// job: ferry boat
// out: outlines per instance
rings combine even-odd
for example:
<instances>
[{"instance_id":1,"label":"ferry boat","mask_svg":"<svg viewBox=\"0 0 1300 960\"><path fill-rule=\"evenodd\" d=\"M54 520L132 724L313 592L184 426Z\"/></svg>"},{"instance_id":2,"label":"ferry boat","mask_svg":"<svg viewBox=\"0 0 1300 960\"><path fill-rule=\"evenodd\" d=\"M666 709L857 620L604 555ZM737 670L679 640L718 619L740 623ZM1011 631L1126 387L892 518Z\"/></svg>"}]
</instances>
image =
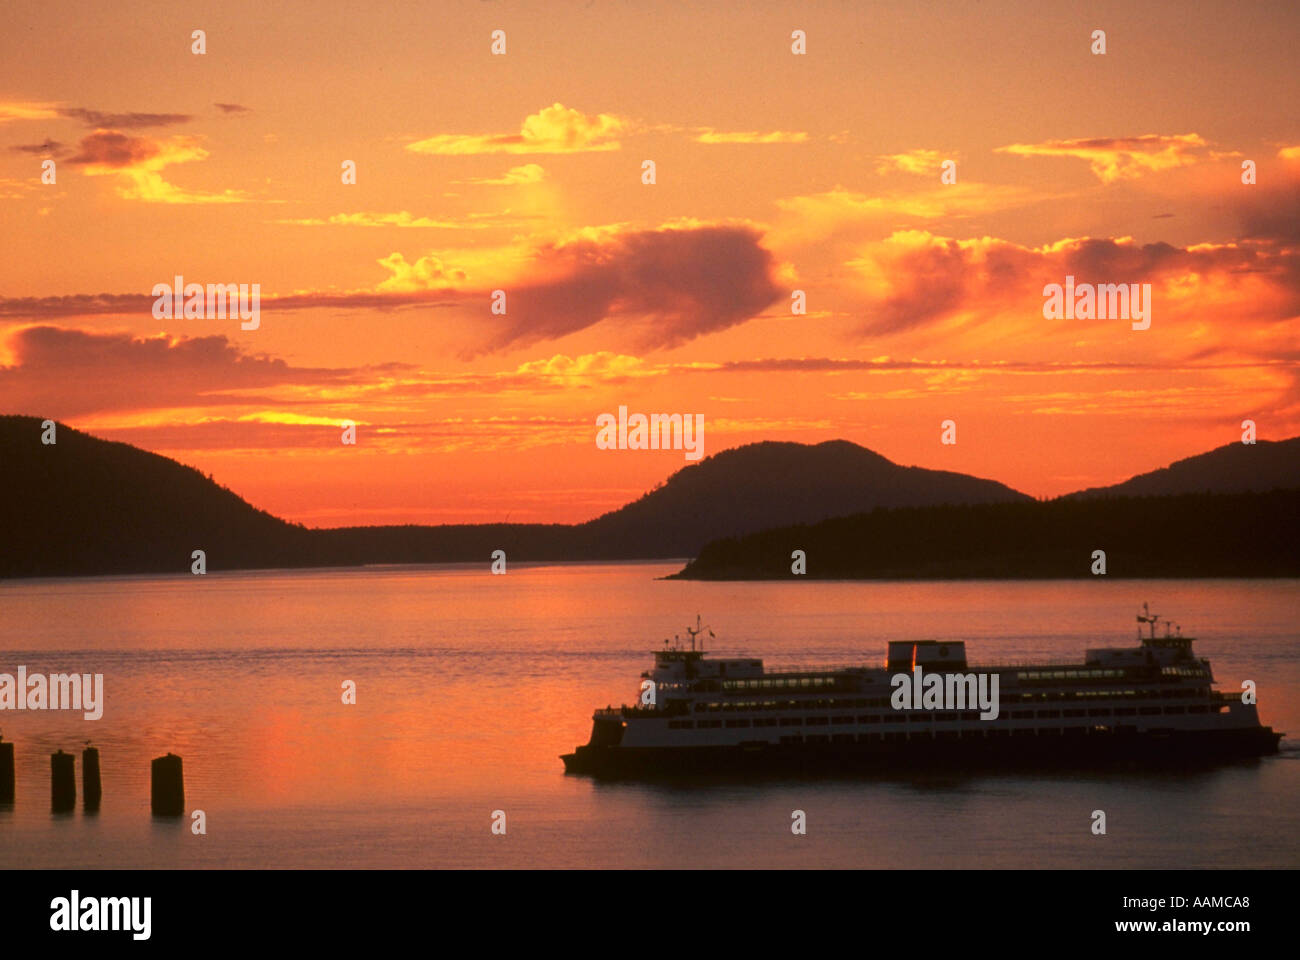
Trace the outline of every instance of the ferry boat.
<instances>
[{"instance_id":1,"label":"ferry boat","mask_svg":"<svg viewBox=\"0 0 1300 960\"><path fill-rule=\"evenodd\" d=\"M643 673L638 704L595 710L590 742L561 757L568 773L610 776L751 770L858 772L903 766L939 769L998 766L1192 765L1277 753L1282 734L1260 724L1255 703L1243 702L1243 694L1214 691L1210 662L1193 656L1192 640L1166 622L1164 634L1157 636L1158 616L1143 605L1136 647L1088 649L1082 662L968 666L964 641L889 641L884 665L766 670L761 659L706 657L698 617L688 647L679 640L654 653L654 668ZM958 692L935 710L898 696L908 677L923 683L926 674L944 676L946 693ZM991 711L960 695L982 677L996 699Z\"/></svg>"}]
</instances>

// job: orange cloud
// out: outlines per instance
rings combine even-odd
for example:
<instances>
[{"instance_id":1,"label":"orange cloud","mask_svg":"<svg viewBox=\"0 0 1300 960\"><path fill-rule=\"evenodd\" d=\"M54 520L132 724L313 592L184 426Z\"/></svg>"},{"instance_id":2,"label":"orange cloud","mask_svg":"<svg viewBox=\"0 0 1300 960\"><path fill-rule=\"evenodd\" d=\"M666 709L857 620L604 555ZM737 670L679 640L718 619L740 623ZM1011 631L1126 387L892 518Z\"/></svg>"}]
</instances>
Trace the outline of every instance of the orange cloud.
<instances>
[{"instance_id":1,"label":"orange cloud","mask_svg":"<svg viewBox=\"0 0 1300 960\"><path fill-rule=\"evenodd\" d=\"M393 213L362 212L347 214L335 214L325 219L319 218L279 219L271 222L278 224L312 226L330 225L376 227L390 226L404 228L433 228L444 229L485 228L488 224L475 224L462 221L434 219L422 216L418 217L404 210Z\"/></svg>"},{"instance_id":2,"label":"orange cloud","mask_svg":"<svg viewBox=\"0 0 1300 960\"><path fill-rule=\"evenodd\" d=\"M131 410L163 407L247 404L257 399L231 391L295 384L340 384L365 376L358 370L296 368L279 359L244 353L223 336L176 338L166 336L136 337L123 333L104 333L48 326L31 326L12 331L5 346L12 362L0 368L0 409L41 411L58 418L108 410Z\"/></svg>"},{"instance_id":3,"label":"orange cloud","mask_svg":"<svg viewBox=\"0 0 1300 960\"><path fill-rule=\"evenodd\" d=\"M883 241L869 245L849 265L860 274L871 303L867 333L893 333L944 322L968 325L998 318L1003 336L1019 324L1042 328L1042 287L1072 274L1079 283L1152 283L1155 322L1183 321L1199 325L1191 337L1209 337L1201 318L1207 314L1234 317L1234 323L1262 325L1286 322L1300 315L1300 251L1285 240L1261 239L1222 244L1203 244L1181 248L1163 242L1138 246L1130 237L1065 239L1036 249L991 237L956 240L919 230L897 231ZM1112 322L1071 320L1072 330L1086 324Z\"/></svg>"},{"instance_id":4,"label":"orange cloud","mask_svg":"<svg viewBox=\"0 0 1300 960\"><path fill-rule=\"evenodd\" d=\"M624 119L608 114L587 115L556 102L525 118L518 134L477 135L457 134L442 134L408 144L405 149L422 154L449 155L569 153L616 150L621 146L616 137L629 126Z\"/></svg>"},{"instance_id":5,"label":"orange cloud","mask_svg":"<svg viewBox=\"0 0 1300 960\"><path fill-rule=\"evenodd\" d=\"M774 131L766 132L744 131L729 132L717 131L712 128L701 128L693 138L695 142L707 144L758 144L803 143L810 138L806 132L794 131Z\"/></svg>"},{"instance_id":6,"label":"orange cloud","mask_svg":"<svg viewBox=\"0 0 1300 960\"><path fill-rule=\"evenodd\" d=\"M1208 145L1202 137L1192 133L1183 135L1162 135L1152 134L1132 137L1052 140L1037 144L1014 144L997 148L997 152L1026 156L1070 157L1087 160L1093 173L1105 184L1121 179L1135 179L1147 173L1157 172L1193 164L1206 158L1200 151Z\"/></svg>"},{"instance_id":7,"label":"orange cloud","mask_svg":"<svg viewBox=\"0 0 1300 960\"><path fill-rule=\"evenodd\" d=\"M882 174L894 171L898 171L915 174L932 174L937 175L944 160L954 158L935 150L918 148L903 153L877 156L877 172Z\"/></svg>"},{"instance_id":8,"label":"orange cloud","mask_svg":"<svg viewBox=\"0 0 1300 960\"><path fill-rule=\"evenodd\" d=\"M81 165L85 174L91 176L112 175L119 179L118 194L124 198L158 203L190 204L239 203L248 199L243 192L229 189L220 194L185 190L164 180L158 171L170 165L205 159L209 154L194 137L177 136L164 141L156 141L141 137L131 137L115 130L97 130L81 140L79 153L68 162Z\"/></svg>"},{"instance_id":9,"label":"orange cloud","mask_svg":"<svg viewBox=\"0 0 1300 960\"><path fill-rule=\"evenodd\" d=\"M479 185L500 185L504 186L523 185L538 183L545 179L546 175L544 168L537 164L531 163L511 168L500 178L471 178L461 182Z\"/></svg>"},{"instance_id":10,"label":"orange cloud","mask_svg":"<svg viewBox=\"0 0 1300 960\"><path fill-rule=\"evenodd\" d=\"M57 104L42 102L10 102L0 102L0 124L15 120L38 119L56 119L59 115Z\"/></svg>"}]
</instances>

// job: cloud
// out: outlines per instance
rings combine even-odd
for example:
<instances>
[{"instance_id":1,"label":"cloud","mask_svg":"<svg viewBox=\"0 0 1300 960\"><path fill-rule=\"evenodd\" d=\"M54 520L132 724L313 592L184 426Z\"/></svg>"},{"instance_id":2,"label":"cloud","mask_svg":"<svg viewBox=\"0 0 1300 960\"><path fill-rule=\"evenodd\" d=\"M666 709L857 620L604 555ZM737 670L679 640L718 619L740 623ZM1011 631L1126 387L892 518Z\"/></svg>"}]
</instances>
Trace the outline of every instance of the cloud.
<instances>
[{"instance_id":1,"label":"cloud","mask_svg":"<svg viewBox=\"0 0 1300 960\"><path fill-rule=\"evenodd\" d=\"M1277 323L1300 315L1300 251L1282 241L1264 240L1176 247L1166 243L1139 245L1130 238L1071 238L1033 249L989 236L964 240L941 237L919 230L907 230L868 246L848 265L860 274L870 302L866 334L891 334L946 322L967 325L998 318L1005 334L1018 323L1040 328L1043 286L1074 275L1077 283L1151 283L1155 301L1154 322L1198 322L1203 315L1233 316L1240 325ZM1109 320L1069 320L1074 329Z\"/></svg>"},{"instance_id":2,"label":"cloud","mask_svg":"<svg viewBox=\"0 0 1300 960\"><path fill-rule=\"evenodd\" d=\"M1070 157L1087 160L1092 171L1102 182L1108 184L1120 179L1135 179L1146 174L1194 164L1206 158L1201 150L1209 145L1201 136L1192 133L1181 135L1164 135L1152 134L1132 137L1052 140L1037 144L1014 144L997 148L997 152L1023 156Z\"/></svg>"},{"instance_id":3,"label":"cloud","mask_svg":"<svg viewBox=\"0 0 1300 960\"><path fill-rule=\"evenodd\" d=\"M284 219L270 221L278 224L312 226L328 225L376 227L391 226L405 228L435 228L444 229L485 228L487 224L475 224L454 220L441 220L415 216L407 211L399 211L395 213L362 212L347 214L335 214L325 219L316 218Z\"/></svg>"},{"instance_id":4,"label":"cloud","mask_svg":"<svg viewBox=\"0 0 1300 960\"><path fill-rule=\"evenodd\" d=\"M517 257L523 271L509 282L498 277L488 286L432 254L409 264L399 252L379 261L393 273L380 290L407 290L418 287L435 291L455 290L458 297L480 299L486 310L493 288L507 291L507 315L486 318L486 350L565 336L606 320L640 329L639 343L652 346L673 346L702 335L731 327L755 316L785 293L775 282L775 262L760 242L759 231L748 225L687 223L645 230L616 227L590 228L558 240L536 240Z\"/></svg>"},{"instance_id":5,"label":"cloud","mask_svg":"<svg viewBox=\"0 0 1300 960\"><path fill-rule=\"evenodd\" d=\"M79 120L89 127L98 127L134 129L182 124L194 119L193 115L179 114L132 112L122 113L109 113L83 108L58 108L58 116Z\"/></svg>"},{"instance_id":6,"label":"cloud","mask_svg":"<svg viewBox=\"0 0 1300 960\"><path fill-rule=\"evenodd\" d=\"M454 182L482 185L522 185L538 183L545 179L546 175L544 168L537 164L530 163L512 168L501 177L497 178L472 178L467 180Z\"/></svg>"},{"instance_id":7,"label":"cloud","mask_svg":"<svg viewBox=\"0 0 1300 960\"><path fill-rule=\"evenodd\" d=\"M756 230L747 226L695 225L647 230L622 230L542 245L534 251L535 278L511 289L510 310L493 340L496 347L563 336L605 320L644 324L640 343L664 348L745 322L785 294L774 282L775 263Z\"/></svg>"},{"instance_id":8,"label":"cloud","mask_svg":"<svg viewBox=\"0 0 1300 960\"><path fill-rule=\"evenodd\" d=\"M0 102L0 124L15 120L44 119L57 119L59 112L58 104L41 102Z\"/></svg>"},{"instance_id":9,"label":"cloud","mask_svg":"<svg viewBox=\"0 0 1300 960\"><path fill-rule=\"evenodd\" d=\"M493 289L507 290L507 314L483 319L480 352L561 337L607 320L635 331L640 344L668 347L745 322L787 294L775 281L776 265L755 227L745 224L703 224L691 221L652 229L632 229L620 226L585 229L562 238L535 239L521 248L479 252L474 272L436 252L409 261L398 251L377 261L389 274L375 289L349 292L313 291L261 298L262 313L302 309L394 309L411 306L480 305L486 314ZM41 320L72 316L148 315L154 298L141 294L100 294L47 297L0 298L0 318Z\"/></svg>"},{"instance_id":10,"label":"cloud","mask_svg":"<svg viewBox=\"0 0 1300 960\"><path fill-rule=\"evenodd\" d=\"M16 145L9 147L11 151L38 155L57 156L63 152L64 144L48 138L40 144L30 144Z\"/></svg>"},{"instance_id":11,"label":"cloud","mask_svg":"<svg viewBox=\"0 0 1300 960\"><path fill-rule=\"evenodd\" d=\"M898 171L916 174L939 174L941 163L946 159L953 159L935 150L918 148L903 153L877 156L877 172L882 174L894 171Z\"/></svg>"},{"instance_id":12,"label":"cloud","mask_svg":"<svg viewBox=\"0 0 1300 960\"><path fill-rule=\"evenodd\" d=\"M894 226L900 217L933 220L952 217L964 217L1003 210L1046 198L1043 194L1015 185L983 184L967 181L941 186L936 176L933 184L917 190L870 194L849 190L841 185L824 192L778 199L774 202L783 215L770 236L774 249L811 244L822 245L829 239L860 236Z\"/></svg>"},{"instance_id":13,"label":"cloud","mask_svg":"<svg viewBox=\"0 0 1300 960\"><path fill-rule=\"evenodd\" d=\"M414 263L409 263L400 252L395 252L377 261L390 272L390 276L379 284L377 289L381 291L441 291L453 289L467 280L467 274L463 269L447 267L439 257L432 255L418 258Z\"/></svg>"},{"instance_id":14,"label":"cloud","mask_svg":"<svg viewBox=\"0 0 1300 960\"><path fill-rule=\"evenodd\" d=\"M608 114L587 115L556 102L525 118L518 134L475 135L461 134L442 134L408 144L405 149L417 153L439 155L473 155L499 153L518 154L552 154L618 150L621 146L616 137L627 128L627 120Z\"/></svg>"},{"instance_id":15,"label":"cloud","mask_svg":"<svg viewBox=\"0 0 1300 960\"><path fill-rule=\"evenodd\" d=\"M160 155L163 149L160 144L146 138L129 136L116 131L100 130L82 139L79 153L70 159L69 163L86 165L94 169L94 173L107 172L144 163ZM203 152L199 158L207 155Z\"/></svg>"},{"instance_id":16,"label":"cloud","mask_svg":"<svg viewBox=\"0 0 1300 960\"><path fill-rule=\"evenodd\" d=\"M92 412L197 405L248 404L256 399L230 392L296 384L340 384L364 377L364 370L296 368L279 359L244 353L222 336L189 338L135 337L125 333L103 333L43 325L20 328L10 334L6 343L13 362L0 368L0 408L36 412L55 417L68 417Z\"/></svg>"},{"instance_id":17,"label":"cloud","mask_svg":"<svg viewBox=\"0 0 1300 960\"><path fill-rule=\"evenodd\" d=\"M251 108L239 104L231 103L219 103L213 103L223 114L234 114L252 112Z\"/></svg>"},{"instance_id":18,"label":"cloud","mask_svg":"<svg viewBox=\"0 0 1300 960\"><path fill-rule=\"evenodd\" d=\"M113 175L120 181L116 192L123 198L159 203L178 204L208 204L244 202L248 197L241 191L228 189L220 194L186 190L164 180L158 171L170 165L206 159L209 155L196 138L177 136L164 141L157 141L142 137L132 137L115 130L97 130L81 140L79 153L68 162L81 165L85 174L90 176Z\"/></svg>"},{"instance_id":19,"label":"cloud","mask_svg":"<svg viewBox=\"0 0 1300 960\"><path fill-rule=\"evenodd\" d=\"M802 143L807 141L810 137L806 132L794 131L773 131L767 132L739 131L731 132L717 131L709 127L699 128L694 138L695 142L707 144L775 144Z\"/></svg>"}]
</instances>

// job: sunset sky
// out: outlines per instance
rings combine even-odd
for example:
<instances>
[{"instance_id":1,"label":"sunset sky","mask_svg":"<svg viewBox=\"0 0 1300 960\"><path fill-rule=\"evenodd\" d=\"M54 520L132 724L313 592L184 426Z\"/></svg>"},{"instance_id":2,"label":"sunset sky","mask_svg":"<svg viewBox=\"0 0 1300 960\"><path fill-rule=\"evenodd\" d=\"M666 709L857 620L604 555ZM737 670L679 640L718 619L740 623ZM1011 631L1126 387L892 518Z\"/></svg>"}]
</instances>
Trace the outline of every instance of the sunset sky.
<instances>
[{"instance_id":1,"label":"sunset sky","mask_svg":"<svg viewBox=\"0 0 1300 960\"><path fill-rule=\"evenodd\" d=\"M585 520L623 504L687 465L681 451L599 451L594 419L604 412L703 414L705 455L757 440L853 440L898 462L987 476L1039 497L1109 483L1239 439L1245 417L1269 440L1300 434L1300 7L1293 3L1068 3L347 3L317 0L302 4L6 3L0 46L0 412L45 416L193 464L259 507L307 525ZM1135 332L1127 320L1044 320L1042 288L1070 276L1087 283L1150 283L1151 329ZM180 274L189 282L261 284L260 328L242 331L238 319L154 319L150 289ZM340 421L357 422L357 446L340 444ZM958 443L940 445L942 420L956 420ZM807 315L791 315L791 291L806 291ZM506 316L489 311L495 289L507 291ZM940 183L942 161L956 161L957 183ZM807 54L792 54L792 30L806 31ZM1242 160L1256 162L1257 184L1242 184ZM42 183L42 160L56 161L57 183ZM206 31L206 54L191 53L193 30ZM506 55L490 53L496 29L506 31ZM1095 29L1106 31L1106 54L1091 53ZM642 184L642 161L656 162L656 183ZM346 160L356 162L356 185L341 182Z\"/></svg>"}]
</instances>

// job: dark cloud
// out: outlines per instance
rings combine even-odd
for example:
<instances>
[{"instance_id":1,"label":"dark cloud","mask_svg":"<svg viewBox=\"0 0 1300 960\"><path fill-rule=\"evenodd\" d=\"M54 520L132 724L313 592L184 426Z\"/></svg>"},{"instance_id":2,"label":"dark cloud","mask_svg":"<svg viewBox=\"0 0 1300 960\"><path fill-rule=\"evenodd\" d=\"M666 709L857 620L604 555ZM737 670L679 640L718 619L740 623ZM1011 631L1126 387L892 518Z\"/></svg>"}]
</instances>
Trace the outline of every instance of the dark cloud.
<instances>
[{"instance_id":1,"label":"dark cloud","mask_svg":"<svg viewBox=\"0 0 1300 960\"><path fill-rule=\"evenodd\" d=\"M120 113L109 113L83 108L60 108L58 112L62 116L79 120L91 127L106 127L128 129L135 129L175 125L185 123L194 119L193 115L177 114L132 112Z\"/></svg>"},{"instance_id":2,"label":"dark cloud","mask_svg":"<svg viewBox=\"0 0 1300 960\"><path fill-rule=\"evenodd\" d=\"M630 232L545 246L534 251L539 274L552 279L514 286L508 292L508 313L488 343L488 350L561 337L608 319L628 325L639 325L641 345L651 347L672 346L752 319L785 293L773 280L774 260L760 244L756 229L728 225Z\"/></svg>"},{"instance_id":3,"label":"dark cloud","mask_svg":"<svg viewBox=\"0 0 1300 960\"><path fill-rule=\"evenodd\" d=\"M146 138L128 136L117 131L100 130L83 138L80 143L80 152L68 161L75 164L94 164L112 167L128 167L157 155L162 150L158 144Z\"/></svg>"},{"instance_id":4,"label":"dark cloud","mask_svg":"<svg viewBox=\"0 0 1300 960\"><path fill-rule=\"evenodd\" d=\"M335 384L365 380L362 369L298 368L276 358L244 353L222 336L172 339L164 336L140 338L123 333L103 333L49 326L36 326L16 330L7 341L15 363L0 369L0 409L46 412L48 416L65 417L107 410L144 409L190 405L245 404L258 401L247 396L228 396L225 391L273 387L286 384Z\"/></svg>"},{"instance_id":5,"label":"dark cloud","mask_svg":"<svg viewBox=\"0 0 1300 960\"><path fill-rule=\"evenodd\" d=\"M17 145L10 147L11 151L31 154L42 155L56 156L62 152L64 145L59 142L47 138L43 143L37 144L31 144Z\"/></svg>"},{"instance_id":6,"label":"dark cloud","mask_svg":"<svg viewBox=\"0 0 1300 960\"><path fill-rule=\"evenodd\" d=\"M986 320L998 316L998 310L1022 311L1041 307L1043 285L1062 282L1070 274L1080 283L1160 283L1191 275L1225 287L1253 280L1272 290L1271 302L1252 306L1252 321L1271 322L1285 320L1300 311L1300 249L1282 240L1252 240L1181 247L1162 242L1140 245L1107 238L1084 238L1037 250L994 238L964 242L925 234L919 242L913 234L895 247L884 243L871 252L877 271L888 277L889 291L875 302L866 334L893 333L923 327L962 313ZM1277 230L1294 229L1294 224L1278 223Z\"/></svg>"},{"instance_id":7,"label":"dark cloud","mask_svg":"<svg viewBox=\"0 0 1300 960\"><path fill-rule=\"evenodd\" d=\"M225 114L232 114L252 112L250 108L239 104L229 103L215 103L214 105Z\"/></svg>"},{"instance_id":8,"label":"dark cloud","mask_svg":"<svg viewBox=\"0 0 1300 960\"><path fill-rule=\"evenodd\" d=\"M542 246L533 252L539 280L512 285L507 292L508 312L477 349L492 350L560 337L606 320L631 328L644 347L671 346L745 322L787 293L773 281L774 260L751 227L706 226L630 232ZM262 313L306 309L364 309L391 310L414 306L450 307L468 301L487 302L490 288L385 292L312 292L261 299ZM0 318L38 320L74 316L148 314L152 308L152 295L106 294L0 299ZM85 139L77 162L125 165L148 156L150 144L103 131Z\"/></svg>"}]
</instances>

